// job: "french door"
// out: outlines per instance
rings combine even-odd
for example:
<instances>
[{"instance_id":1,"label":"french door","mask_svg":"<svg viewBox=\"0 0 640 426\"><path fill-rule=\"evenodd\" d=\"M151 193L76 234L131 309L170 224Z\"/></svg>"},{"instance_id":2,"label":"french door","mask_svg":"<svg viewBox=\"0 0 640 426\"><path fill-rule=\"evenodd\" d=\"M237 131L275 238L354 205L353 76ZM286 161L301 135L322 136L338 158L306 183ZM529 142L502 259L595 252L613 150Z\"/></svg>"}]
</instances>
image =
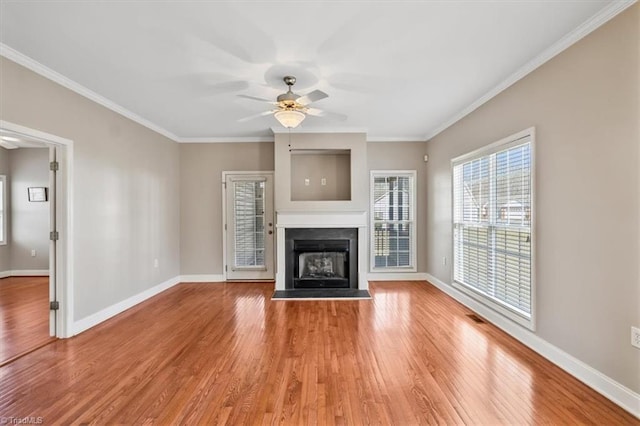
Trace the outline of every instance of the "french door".
<instances>
[{"instance_id":1,"label":"french door","mask_svg":"<svg viewBox=\"0 0 640 426\"><path fill-rule=\"evenodd\" d=\"M225 197L226 221L225 225L226 239L226 279L231 280L274 280L274 239L275 235L273 205L273 174L225 174Z\"/></svg>"}]
</instances>

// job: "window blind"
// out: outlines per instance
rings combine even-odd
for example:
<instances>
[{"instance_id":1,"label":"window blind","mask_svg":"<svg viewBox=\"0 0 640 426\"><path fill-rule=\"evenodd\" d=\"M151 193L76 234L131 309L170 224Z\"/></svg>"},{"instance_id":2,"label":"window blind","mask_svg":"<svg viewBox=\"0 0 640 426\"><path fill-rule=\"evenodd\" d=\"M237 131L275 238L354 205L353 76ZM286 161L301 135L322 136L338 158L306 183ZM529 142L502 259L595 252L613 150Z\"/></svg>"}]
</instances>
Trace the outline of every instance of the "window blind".
<instances>
[{"instance_id":1,"label":"window blind","mask_svg":"<svg viewBox=\"0 0 640 426\"><path fill-rule=\"evenodd\" d=\"M265 266L265 240L264 207L265 181L236 181L233 183L234 199L234 213L235 217L234 226L235 250L235 268Z\"/></svg>"},{"instance_id":2,"label":"window blind","mask_svg":"<svg viewBox=\"0 0 640 426\"><path fill-rule=\"evenodd\" d=\"M405 268L413 266L412 240L414 236L413 209L413 174L403 175L373 175L373 203L372 207L373 215L373 244L374 257L373 262L374 268Z\"/></svg>"},{"instance_id":3,"label":"window blind","mask_svg":"<svg viewBox=\"0 0 640 426\"><path fill-rule=\"evenodd\" d=\"M454 281L526 318L531 318L532 270L531 231L532 186L531 177L531 137L527 136L510 143L505 147L469 160L453 161L454 212Z\"/></svg>"}]
</instances>

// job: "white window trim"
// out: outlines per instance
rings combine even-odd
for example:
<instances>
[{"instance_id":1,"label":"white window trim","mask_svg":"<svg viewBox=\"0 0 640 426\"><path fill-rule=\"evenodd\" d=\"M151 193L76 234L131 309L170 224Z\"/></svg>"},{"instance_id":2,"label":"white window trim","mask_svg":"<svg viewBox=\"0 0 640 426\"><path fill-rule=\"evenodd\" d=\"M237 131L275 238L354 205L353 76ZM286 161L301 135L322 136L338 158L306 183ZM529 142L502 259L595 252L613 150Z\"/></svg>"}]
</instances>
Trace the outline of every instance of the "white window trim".
<instances>
[{"instance_id":1,"label":"white window trim","mask_svg":"<svg viewBox=\"0 0 640 426\"><path fill-rule=\"evenodd\" d=\"M0 241L0 245L7 245L8 241L7 234L7 194L6 175L0 175L0 183L2 186L2 198L0 201L2 204L2 222L0 225L2 228L2 238Z\"/></svg>"},{"instance_id":2,"label":"white window trim","mask_svg":"<svg viewBox=\"0 0 640 426\"><path fill-rule=\"evenodd\" d=\"M535 331L536 325L536 250L536 189L535 134L535 128L531 127L473 151L452 159L450 166L451 188L451 257L452 261L450 281L455 288L518 324L530 330ZM531 155L531 223L530 227L531 237L531 298L530 302L531 310L529 319L508 306L486 296L470 287L457 282L454 278L455 258L454 229L454 198L455 194L454 179L454 166L459 163L465 162L519 145L525 137L530 139Z\"/></svg>"},{"instance_id":3,"label":"white window trim","mask_svg":"<svg viewBox=\"0 0 640 426\"><path fill-rule=\"evenodd\" d=\"M370 214L369 233L369 272L375 273L417 272L417 235L418 233L416 215L417 198L417 174L416 170L370 170L370 184L369 207ZM374 222L374 181L375 177L403 176L402 175L411 177L411 195L412 203L410 213L410 220L413 226L413 233L410 241L411 251L410 266L402 267L375 267Z\"/></svg>"}]
</instances>

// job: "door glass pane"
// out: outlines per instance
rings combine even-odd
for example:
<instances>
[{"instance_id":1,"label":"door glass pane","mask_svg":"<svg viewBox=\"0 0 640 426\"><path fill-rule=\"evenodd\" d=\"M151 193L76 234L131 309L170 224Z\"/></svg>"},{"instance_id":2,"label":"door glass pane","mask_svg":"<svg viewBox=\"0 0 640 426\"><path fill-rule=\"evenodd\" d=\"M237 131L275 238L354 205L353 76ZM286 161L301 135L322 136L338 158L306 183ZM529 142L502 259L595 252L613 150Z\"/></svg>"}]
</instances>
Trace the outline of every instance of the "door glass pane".
<instances>
[{"instance_id":1,"label":"door glass pane","mask_svg":"<svg viewBox=\"0 0 640 426\"><path fill-rule=\"evenodd\" d=\"M235 239L235 267L265 267L265 238L264 217L265 185L265 181L236 181L233 186L234 193Z\"/></svg>"}]
</instances>

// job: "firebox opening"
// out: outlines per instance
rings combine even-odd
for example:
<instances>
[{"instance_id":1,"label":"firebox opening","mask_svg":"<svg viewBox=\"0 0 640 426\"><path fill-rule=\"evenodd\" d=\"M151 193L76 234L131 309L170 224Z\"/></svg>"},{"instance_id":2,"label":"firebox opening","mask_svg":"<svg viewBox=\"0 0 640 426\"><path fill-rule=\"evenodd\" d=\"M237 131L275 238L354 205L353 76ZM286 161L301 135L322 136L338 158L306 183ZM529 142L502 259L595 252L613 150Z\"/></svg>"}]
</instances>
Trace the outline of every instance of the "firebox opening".
<instances>
[{"instance_id":1,"label":"firebox opening","mask_svg":"<svg viewBox=\"0 0 640 426\"><path fill-rule=\"evenodd\" d=\"M345 264L346 258L344 253L338 253L334 252L330 253L311 252L300 254L298 259L299 271L298 278L322 278L329 279L334 278L345 279Z\"/></svg>"}]
</instances>

